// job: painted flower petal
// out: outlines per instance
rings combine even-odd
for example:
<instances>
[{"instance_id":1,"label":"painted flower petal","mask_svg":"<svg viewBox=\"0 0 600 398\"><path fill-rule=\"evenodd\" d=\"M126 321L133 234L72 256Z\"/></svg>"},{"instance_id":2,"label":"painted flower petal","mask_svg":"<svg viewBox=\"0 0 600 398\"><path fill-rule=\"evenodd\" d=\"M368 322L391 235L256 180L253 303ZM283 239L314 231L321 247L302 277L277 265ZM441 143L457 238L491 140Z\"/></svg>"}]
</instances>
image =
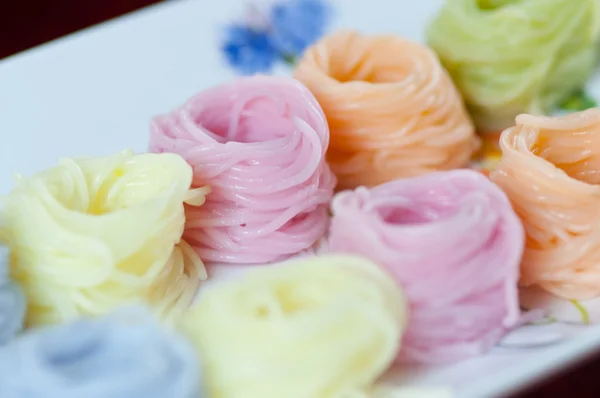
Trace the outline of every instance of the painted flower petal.
<instances>
[{"instance_id":1,"label":"painted flower petal","mask_svg":"<svg viewBox=\"0 0 600 398\"><path fill-rule=\"evenodd\" d=\"M233 67L239 73L245 75L251 75L256 73L267 72L270 70L277 59L278 55L276 50L273 46L267 32L253 29L249 27L241 25L230 25L226 31L226 36L222 46L222 51L229 65Z\"/></svg>"},{"instance_id":2,"label":"painted flower petal","mask_svg":"<svg viewBox=\"0 0 600 398\"><path fill-rule=\"evenodd\" d=\"M280 53L288 57L296 57L322 36L330 18L330 9L326 2L319 0L288 0L275 4L271 11L271 33L274 46L278 49Z\"/></svg>"}]
</instances>

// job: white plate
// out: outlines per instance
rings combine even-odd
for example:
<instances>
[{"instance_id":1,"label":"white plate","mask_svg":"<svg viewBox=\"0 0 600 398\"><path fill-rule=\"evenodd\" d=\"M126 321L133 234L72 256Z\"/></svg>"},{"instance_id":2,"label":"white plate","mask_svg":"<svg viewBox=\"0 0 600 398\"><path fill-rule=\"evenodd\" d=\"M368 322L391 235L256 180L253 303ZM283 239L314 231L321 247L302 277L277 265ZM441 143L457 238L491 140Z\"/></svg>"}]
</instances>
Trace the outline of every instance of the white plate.
<instances>
[{"instance_id":1,"label":"white plate","mask_svg":"<svg viewBox=\"0 0 600 398\"><path fill-rule=\"evenodd\" d=\"M10 191L13 172L30 173L55 164L58 157L77 155L105 155L127 148L142 151L146 149L150 118L156 114L167 111L180 104L195 92L233 77L229 69L223 66L218 51L218 27L235 17L242 7L242 0L219 0L217 8L211 0L190 0L168 2L0 61L0 130L2 137L0 148L0 194ZM398 369L386 375L386 381L396 384L450 387L457 398L502 397L585 358L600 349L600 328L556 323L520 331L506 340L513 348L499 347L488 355L450 366L413 369ZM398 1L384 0L333 0L337 18L335 27L352 28L367 33L395 33L422 42L424 24L440 4L441 0ZM600 99L600 81L591 82L591 93ZM542 346L522 347L536 341ZM276 73L288 73L282 69Z\"/></svg>"}]
</instances>

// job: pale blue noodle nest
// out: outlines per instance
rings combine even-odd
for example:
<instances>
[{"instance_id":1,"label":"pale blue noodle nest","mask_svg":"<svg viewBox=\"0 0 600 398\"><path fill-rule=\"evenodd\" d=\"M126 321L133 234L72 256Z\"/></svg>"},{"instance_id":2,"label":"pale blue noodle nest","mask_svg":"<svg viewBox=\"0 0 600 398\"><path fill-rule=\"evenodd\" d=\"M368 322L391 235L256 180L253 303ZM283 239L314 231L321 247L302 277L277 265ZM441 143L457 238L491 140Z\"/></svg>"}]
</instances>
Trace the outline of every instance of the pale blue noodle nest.
<instances>
[{"instance_id":1,"label":"pale blue noodle nest","mask_svg":"<svg viewBox=\"0 0 600 398\"><path fill-rule=\"evenodd\" d=\"M15 336L22 328L26 310L26 306L25 297L20 287L15 283L10 280L8 269L9 251L5 246L0 246L0 345L5 344L15 337Z\"/></svg>"},{"instance_id":2,"label":"pale blue noodle nest","mask_svg":"<svg viewBox=\"0 0 600 398\"><path fill-rule=\"evenodd\" d=\"M10 344L0 348L0 397L9 398L193 398L202 397L201 374L194 350L180 337L165 330L142 308L123 310L102 319L82 319L66 324L37 329L24 333Z\"/></svg>"}]
</instances>

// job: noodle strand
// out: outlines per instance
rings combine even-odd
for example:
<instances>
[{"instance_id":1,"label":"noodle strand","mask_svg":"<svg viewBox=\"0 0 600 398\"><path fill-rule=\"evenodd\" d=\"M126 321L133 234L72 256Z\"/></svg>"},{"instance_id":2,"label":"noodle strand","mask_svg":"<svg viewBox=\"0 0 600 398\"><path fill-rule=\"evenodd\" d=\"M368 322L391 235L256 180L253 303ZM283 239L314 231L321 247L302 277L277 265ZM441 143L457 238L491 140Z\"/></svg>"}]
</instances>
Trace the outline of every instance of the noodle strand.
<instances>
[{"instance_id":1,"label":"noodle strand","mask_svg":"<svg viewBox=\"0 0 600 398\"><path fill-rule=\"evenodd\" d=\"M529 115L521 115L517 117L515 126L504 131L501 136L502 157L495 171L489 177L506 192L525 227L527 239L521 270L521 283L524 287L537 285L549 292L564 299L586 300L600 296L600 185L600 108L559 117L541 117Z\"/></svg>"},{"instance_id":2,"label":"noodle strand","mask_svg":"<svg viewBox=\"0 0 600 398\"><path fill-rule=\"evenodd\" d=\"M323 108L331 131L331 146L326 156L338 180L340 189L375 185L399 178L419 175L438 170L465 167L480 144L466 112L459 94L433 52L419 44L395 36L382 36L366 37L350 31L340 31L324 38L306 51L293 75L305 84L313 93Z\"/></svg>"},{"instance_id":3,"label":"noodle strand","mask_svg":"<svg viewBox=\"0 0 600 398\"><path fill-rule=\"evenodd\" d=\"M318 103L306 88L291 78L253 76L212 88L193 97L185 105L168 115L158 117L153 121L150 139L150 150L154 152L175 152L185 158L194 168L194 185L209 184L213 191L203 207L187 207L185 238L205 261L224 263L264 263L284 258L310 248L321 238L327 227L327 204L332 197L335 178L324 160L329 141L328 126Z\"/></svg>"},{"instance_id":4,"label":"noodle strand","mask_svg":"<svg viewBox=\"0 0 600 398\"><path fill-rule=\"evenodd\" d=\"M4 397L17 397L40 398L50 397L73 398L130 398L134 397L155 398L202 398L198 377L200 370L192 350L185 341L161 329L147 312L140 309L126 309L100 319L81 319L70 323L32 330L19 337L14 343L0 349L0 395Z\"/></svg>"},{"instance_id":5,"label":"noodle strand","mask_svg":"<svg viewBox=\"0 0 600 398\"><path fill-rule=\"evenodd\" d=\"M12 253L11 274L24 288L28 301L27 325L31 326L68 321L82 315L101 316L128 302L148 302L165 319L175 318L187 308L206 273L202 262L181 238L184 226L184 202L202 204L209 189L205 187L190 191L192 171L182 158L171 154L150 154L134 155L130 150L108 157L71 159L62 159L58 166L39 173L28 179L23 178L5 201L1 214L3 221L2 235Z\"/></svg>"},{"instance_id":6,"label":"noodle strand","mask_svg":"<svg viewBox=\"0 0 600 398\"><path fill-rule=\"evenodd\" d=\"M391 279L372 263L359 257L332 255L312 257L292 263L253 270L241 279L225 282L205 291L196 307L192 308L183 321L182 330L195 345L205 367L204 372L207 391L211 398L254 398L258 397L317 398L368 397L367 391L393 360L399 347L400 338L406 324L406 301Z\"/></svg>"},{"instance_id":7,"label":"noodle strand","mask_svg":"<svg viewBox=\"0 0 600 398\"><path fill-rule=\"evenodd\" d=\"M485 132L503 129L511 125L517 115L524 112L536 114L548 112L577 89L581 88L592 72L595 64L600 26L600 3L596 0L529 0L525 1L505 0L500 1L480 0L447 0L429 27L427 34L428 43L435 50L461 92L478 128Z\"/></svg>"},{"instance_id":8,"label":"noodle strand","mask_svg":"<svg viewBox=\"0 0 600 398\"><path fill-rule=\"evenodd\" d=\"M456 170L390 182L370 189L362 188L337 194L332 203L333 216L329 239L330 251L352 253L366 256L384 267L406 291L411 310L411 319L404 337L399 359L404 362L438 363L449 362L484 353L500 340L505 333L516 325L520 318L517 290L518 270L524 243L523 229L506 196L482 174L470 170Z\"/></svg>"}]
</instances>

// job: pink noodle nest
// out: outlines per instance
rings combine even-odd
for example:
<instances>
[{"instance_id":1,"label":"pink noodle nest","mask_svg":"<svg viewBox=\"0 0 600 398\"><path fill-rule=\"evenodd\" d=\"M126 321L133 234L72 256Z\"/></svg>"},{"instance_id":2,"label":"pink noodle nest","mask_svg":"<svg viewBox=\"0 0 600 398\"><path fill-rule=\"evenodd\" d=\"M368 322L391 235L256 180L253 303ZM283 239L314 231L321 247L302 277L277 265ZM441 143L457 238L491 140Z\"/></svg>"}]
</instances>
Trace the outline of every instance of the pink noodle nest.
<instances>
[{"instance_id":1,"label":"pink noodle nest","mask_svg":"<svg viewBox=\"0 0 600 398\"><path fill-rule=\"evenodd\" d=\"M332 202L333 216L329 239L330 250L359 254L374 260L386 269L405 290L411 307L408 329L398 358L398 362L445 363L484 353L499 341L507 331L516 326L520 319L517 286L520 262L524 245L524 229L504 193L494 184L478 172L469 169L435 173L420 177L394 181L369 189L363 187L339 193Z\"/></svg>"},{"instance_id":2,"label":"pink noodle nest","mask_svg":"<svg viewBox=\"0 0 600 398\"><path fill-rule=\"evenodd\" d=\"M324 160L329 142L329 132L325 116L313 95L299 82L291 78L258 76L236 80L204 91L191 98L183 106L167 115L156 117L151 124L150 150L154 152L173 152L182 156L194 168L194 186L209 185L212 189L204 206L186 209L187 220L184 237L205 261L215 263L231 263L242 264L263 263L280 260L312 247L325 233L328 222L327 207L332 197L336 179Z\"/></svg>"}]
</instances>

